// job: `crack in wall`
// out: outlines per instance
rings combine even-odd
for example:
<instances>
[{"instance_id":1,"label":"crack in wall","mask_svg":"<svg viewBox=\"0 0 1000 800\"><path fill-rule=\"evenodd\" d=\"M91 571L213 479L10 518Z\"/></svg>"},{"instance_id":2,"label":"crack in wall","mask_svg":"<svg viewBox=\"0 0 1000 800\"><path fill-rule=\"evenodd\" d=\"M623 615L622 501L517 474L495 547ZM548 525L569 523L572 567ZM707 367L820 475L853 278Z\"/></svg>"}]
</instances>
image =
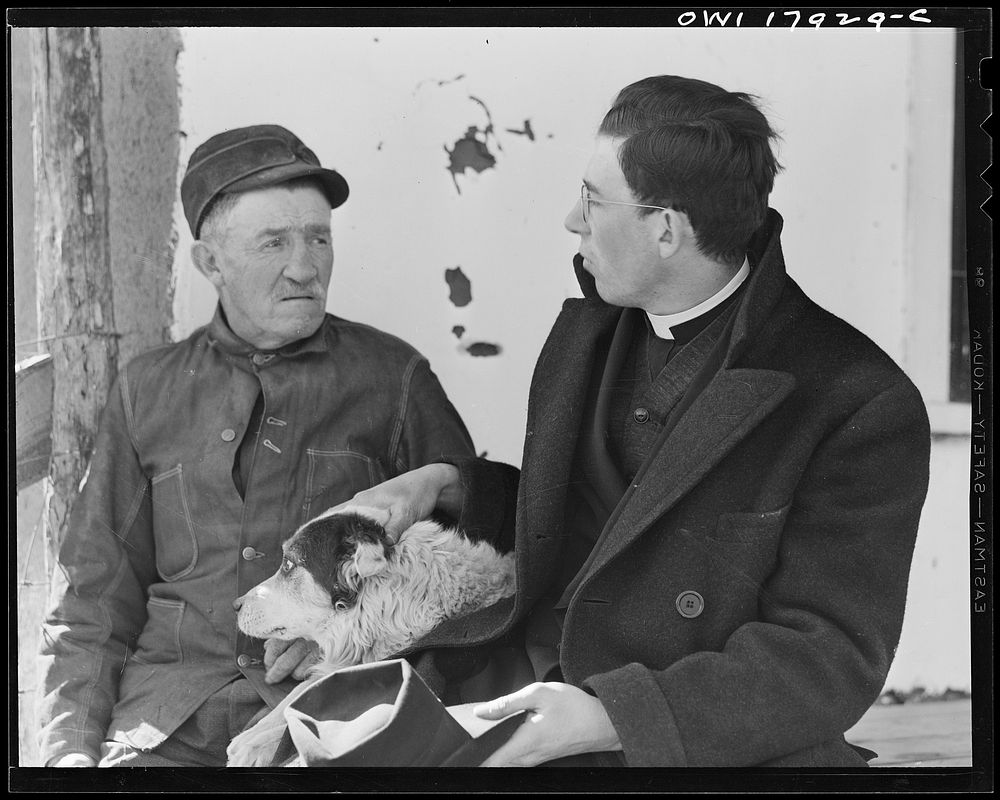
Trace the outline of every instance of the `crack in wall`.
<instances>
[{"instance_id":1,"label":"crack in wall","mask_svg":"<svg viewBox=\"0 0 1000 800\"><path fill-rule=\"evenodd\" d=\"M535 141L535 134L532 128L530 119L525 119L523 125L523 129L506 128L505 131L512 134L526 136L531 141Z\"/></svg>"}]
</instances>

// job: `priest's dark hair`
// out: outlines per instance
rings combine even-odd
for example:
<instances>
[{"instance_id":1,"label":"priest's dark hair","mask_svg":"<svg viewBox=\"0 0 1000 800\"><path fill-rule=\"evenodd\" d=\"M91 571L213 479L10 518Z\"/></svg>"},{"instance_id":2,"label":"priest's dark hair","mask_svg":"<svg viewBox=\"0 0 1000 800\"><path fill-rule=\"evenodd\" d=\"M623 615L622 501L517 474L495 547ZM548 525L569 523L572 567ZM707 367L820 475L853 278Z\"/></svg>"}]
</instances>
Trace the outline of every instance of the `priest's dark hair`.
<instances>
[{"instance_id":1,"label":"priest's dark hair","mask_svg":"<svg viewBox=\"0 0 1000 800\"><path fill-rule=\"evenodd\" d=\"M638 202L670 208L686 213L696 235L699 249L704 255L734 266L742 262L751 236L763 224L775 176L781 168L771 146L778 137L759 107L759 98L740 92L730 92L706 81L668 75L645 78L622 89L600 126L599 135L623 139L618 158L625 177Z\"/></svg>"}]
</instances>

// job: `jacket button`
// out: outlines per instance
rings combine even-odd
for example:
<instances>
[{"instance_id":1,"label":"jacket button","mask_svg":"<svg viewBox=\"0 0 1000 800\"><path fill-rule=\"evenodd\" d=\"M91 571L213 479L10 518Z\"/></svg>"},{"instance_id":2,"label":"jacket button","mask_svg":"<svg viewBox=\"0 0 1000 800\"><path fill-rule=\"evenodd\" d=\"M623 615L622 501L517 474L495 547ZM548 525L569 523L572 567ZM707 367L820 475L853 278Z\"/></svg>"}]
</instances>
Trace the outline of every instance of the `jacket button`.
<instances>
[{"instance_id":1,"label":"jacket button","mask_svg":"<svg viewBox=\"0 0 1000 800\"><path fill-rule=\"evenodd\" d=\"M268 354L256 353L251 356L252 361L256 366L261 366L267 363L274 357L273 354Z\"/></svg>"},{"instance_id":2,"label":"jacket button","mask_svg":"<svg viewBox=\"0 0 1000 800\"><path fill-rule=\"evenodd\" d=\"M691 590L686 590L678 595L675 601L676 608L682 617L689 618L696 618L703 612L705 604L703 598L698 592Z\"/></svg>"},{"instance_id":3,"label":"jacket button","mask_svg":"<svg viewBox=\"0 0 1000 800\"><path fill-rule=\"evenodd\" d=\"M249 655L245 654L240 654L237 659L237 665L242 668L249 667L254 660Z\"/></svg>"},{"instance_id":4,"label":"jacket button","mask_svg":"<svg viewBox=\"0 0 1000 800\"><path fill-rule=\"evenodd\" d=\"M644 407L640 407L635 409L633 413L633 417L636 422L640 424L645 424L648 420L650 415L648 410Z\"/></svg>"},{"instance_id":5,"label":"jacket button","mask_svg":"<svg viewBox=\"0 0 1000 800\"><path fill-rule=\"evenodd\" d=\"M258 557L262 557L264 554L259 553L252 547L247 546L240 552L244 560L251 561Z\"/></svg>"},{"instance_id":6,"label":"jacket button","mask_svg":"<svg viewBox=\"0 0 1000 800\"><path fill-rule=\"evenodd\" d=\"M231 442L236 438L236 433L232 428L227 428L222 431L220 435L222 440L226 442Z\"/></svg>"}]
</instances>

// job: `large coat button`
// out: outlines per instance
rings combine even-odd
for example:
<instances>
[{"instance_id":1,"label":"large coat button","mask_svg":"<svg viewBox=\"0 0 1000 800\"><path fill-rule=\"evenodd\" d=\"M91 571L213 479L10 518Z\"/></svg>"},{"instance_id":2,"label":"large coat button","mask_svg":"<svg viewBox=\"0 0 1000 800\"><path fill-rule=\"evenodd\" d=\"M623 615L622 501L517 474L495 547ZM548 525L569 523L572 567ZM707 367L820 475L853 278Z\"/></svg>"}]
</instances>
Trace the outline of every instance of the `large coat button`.
<instances>
[{"instance_id":1,"label":"large coat button","mask_svg":"<svg viewBox=\"0 0 1000 800\"><path fill-rule=\"evenodd\" d=\"M236 437L236 431L230 428L225 428L220 434L221 439L226 442L232 442Z\"/></svg>"},{"instance_id":2,"label":"large coat button","mask_svg":"<svg viewBox=\"0 0 1000 800\"><path fill-rule=\"evenodd\" d=\"M645 424L649 420L650 416L649 410L643 407L639 407L634 410L633 417L636 423L641 424Z\"/></svg>"},{"instance_id":3,"label":"large coat button","mask_svg":"<svg viewBox=\"0 0 1000 800\"><path fill-rule=\"evenodd\" d=\"M678 595L675 601L676 608L682 617L689 618L696 618L703 612L705 603L703 598L698 592L691 590L686 590Z\"/></svg>"}]
</instances>

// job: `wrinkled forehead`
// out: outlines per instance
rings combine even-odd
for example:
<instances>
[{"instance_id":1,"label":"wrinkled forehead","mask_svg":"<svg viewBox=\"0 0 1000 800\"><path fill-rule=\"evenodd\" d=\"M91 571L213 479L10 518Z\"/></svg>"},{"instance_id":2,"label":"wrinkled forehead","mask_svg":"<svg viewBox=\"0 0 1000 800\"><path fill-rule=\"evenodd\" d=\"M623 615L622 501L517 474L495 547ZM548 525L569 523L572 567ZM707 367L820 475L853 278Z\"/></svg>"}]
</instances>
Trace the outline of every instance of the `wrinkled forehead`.
<instances>
[{"instance_id":1,"label":"wrinkled forehead","mask_svg":"<svg viewBox=\"0 0 1000 800\"><path fill-rule=\"evenodd\" d=\"M235 196L232 207L225 218L225 228L238 229L249 231L273 229L313 229L330 230L331 207L329 201L319 188L309 183L288 187L280 185L242 192Z\"/></svg>"}]
</instances>

